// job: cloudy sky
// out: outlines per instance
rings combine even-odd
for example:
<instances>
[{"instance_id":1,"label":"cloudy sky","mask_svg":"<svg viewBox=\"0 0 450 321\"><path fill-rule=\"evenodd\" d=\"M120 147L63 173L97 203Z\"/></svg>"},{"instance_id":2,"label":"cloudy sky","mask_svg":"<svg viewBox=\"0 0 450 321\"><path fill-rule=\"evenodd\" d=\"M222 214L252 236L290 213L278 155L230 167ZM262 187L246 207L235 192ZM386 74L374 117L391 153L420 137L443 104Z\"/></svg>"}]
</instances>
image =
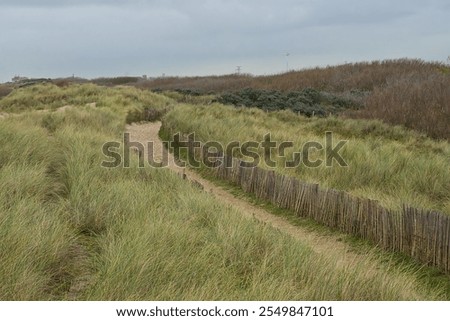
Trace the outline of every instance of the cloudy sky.
<instances>
[{"instance_id":1,"label":"cloudy sky","mask_svg":"<svg viewBox=\"0 0 450 321\"><path fill-rule=\"evenodd\" d=\"M0 0L0 81L6 81L15 75L38 77L80 76L89 78L103 76L134 75L197 75L233 73L238 65L242 67L242 72L257 74L278 73L290 69L329 65L350 62L407 57L443 61L450 55L450 0L338 0L334 1L316 0L145 0Z\"/></svg>"}]
</instances>

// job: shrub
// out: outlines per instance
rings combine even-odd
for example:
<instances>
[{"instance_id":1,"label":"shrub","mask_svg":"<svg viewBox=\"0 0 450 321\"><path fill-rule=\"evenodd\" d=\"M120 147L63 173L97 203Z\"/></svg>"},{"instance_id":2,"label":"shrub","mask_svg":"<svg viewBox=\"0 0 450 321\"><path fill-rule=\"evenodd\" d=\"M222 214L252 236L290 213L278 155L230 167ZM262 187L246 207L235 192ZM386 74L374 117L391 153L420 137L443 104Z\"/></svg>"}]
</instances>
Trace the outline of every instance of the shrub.
<instances>
[{"instance_id":1,"label":"shrub","mask_svg":"<svg viewBox=\"0 0 450 321\"><path fill-rule=\"evenodd\" d=\"M4 85L0 85L0 100L3 96L4 97L10 94L13 90L11 87Z\"/></svg>"},{"instance_id":2,"label":"shrub","mask_svg":"<svg viewBox=\"0 0 450 321\"><path fill-rule=\"evenodd\" d=\"M343 110L350 108L359 108L360 104L358 100L352 98L350 92L345 96L317 90L312 88L308 88L298 91L283 92L274 90L264 90L258 89L246 88L240 91L224 93L218 97L218 102L225 104L230 104L236 106L257 107L267 111L272 111L288 109L300 114L308 116L325 116L329 114L335 114Z\"/></svg>"},{"instance_id":3,"label":"shrub","mask_svg":"<svg viewBox=\"0 0 450 321\"><path fill-rule=\"evenodd\" d=\"M433 138L437 139L441 138L450 139L450 76L445 74L423 75L416 74L414 77L405 77L394 82L388 86L377 88L372 93L367 99L365 108L357 112L348 113L349 117L380 119L390 124L400 124L412 129L422 132Z\"/></svg>"}]
</instances>

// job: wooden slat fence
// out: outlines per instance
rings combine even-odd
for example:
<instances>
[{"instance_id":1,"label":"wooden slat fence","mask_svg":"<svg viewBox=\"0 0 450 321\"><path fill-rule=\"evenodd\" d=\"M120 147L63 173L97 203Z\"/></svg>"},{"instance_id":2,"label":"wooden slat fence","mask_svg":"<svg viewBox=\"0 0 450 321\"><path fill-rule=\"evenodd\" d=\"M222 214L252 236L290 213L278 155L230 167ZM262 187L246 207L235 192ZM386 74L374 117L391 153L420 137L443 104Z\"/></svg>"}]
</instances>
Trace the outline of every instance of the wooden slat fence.
<instances>
[{"instance_id":1,"label":"wooden slat fence","mask_svg":"<svg viewBox=\"0 0 450 321\"><path fill-rule=\"evenodd\" d=\"M390 210L383 207L376 201L353 196L345 192L328 189L322 189L316 184L305 183L295 178L257 167L250 168L241 166L241 161L234 158L232 162L232 167L227 168L224 162L211 171L215 176L234 183L241 187L245 192L250 193L261 199L266 200L279 207L293 211L297 216L310 218L322 224L370 241L386 250L402 252L416 259L425 264L435 266L446 272L450 272L450 216L436 211L413 208L405 205L401 211Z\"/></svg>"},{"instance_id":2,"label":"wooden slat fence","mask_svg":"<svg viewBox=\"0 0 450 321\"><path fill-rule=\"evenodd\" d=\"M212 173L219 178L236 184L242 188L245 192L253 194L262 200L266 200L279 207L293 211L297 216L310 218L317 222L363 239L368 240L386 250L401 252L414 258L427 265L435 266L448 273L450 269L449 255L450 251L450 216L436 211L413 208L405 205L401 211L390 210L383 207L376 201L353 196L345 192L331 189L322 189L316 184L305 183L300 180L257 167L243 167L240 159L225 157L232 163L232 167L226 167L224 162L212 169Z\"/></svg>"}]
</instances>

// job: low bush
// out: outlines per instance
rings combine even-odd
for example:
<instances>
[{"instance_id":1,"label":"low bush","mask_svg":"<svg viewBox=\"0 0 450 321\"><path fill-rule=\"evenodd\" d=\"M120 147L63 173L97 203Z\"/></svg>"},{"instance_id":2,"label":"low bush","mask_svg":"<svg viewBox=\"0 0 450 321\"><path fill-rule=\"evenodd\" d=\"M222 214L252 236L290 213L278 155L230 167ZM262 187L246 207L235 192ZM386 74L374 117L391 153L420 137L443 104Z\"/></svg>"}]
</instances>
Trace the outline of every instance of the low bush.
<instances>
[{"instance_id":1,"label":"low bush","mask_svg":"<svg viewBox=\"0 0 450 321\"><path fill-rule=\"evenodd\" d=\"M352 92L345 95L331 94L333 93L319 91L315 89L309 88L299 91L282 92L275 90L269 90L246 88L240 91L224 93L218 97L217 101L223 104L231 104L235 106L257 107L266 111L287 110L291 110L296 113L302 114L308 116L318 116L322 117L331 114L335 114L346 109L356 109L360 107L359 101L352 98Z\"/></svg>"}]
</instances>

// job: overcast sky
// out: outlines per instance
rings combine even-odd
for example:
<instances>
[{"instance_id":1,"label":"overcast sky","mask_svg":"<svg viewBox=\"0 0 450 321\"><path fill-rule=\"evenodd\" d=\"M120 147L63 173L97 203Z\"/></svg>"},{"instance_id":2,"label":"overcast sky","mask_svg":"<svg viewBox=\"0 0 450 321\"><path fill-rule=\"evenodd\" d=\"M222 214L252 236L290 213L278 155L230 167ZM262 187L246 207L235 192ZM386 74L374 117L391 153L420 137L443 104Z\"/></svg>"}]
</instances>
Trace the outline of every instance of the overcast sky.
<instances>
[{"instance_id":1,"label":"overcast sky","mask_svg":"<svg viewBox=\"0 0 450 321\"><path fill-rule=\"evenodd\" d=\"M73 75L89 78L103 76L134 75L197 75L233 73L238 65L242 67L242 72L257 74L278 73L290 69L330 65L350 62L407 57L443 61L450 55L450 0L378 0L374 1L358 0L275 0L191 0L92 0L0 0L0 81L6 81L15 75L34 77L63 77Z\"/></svg>"}]
</instances>

